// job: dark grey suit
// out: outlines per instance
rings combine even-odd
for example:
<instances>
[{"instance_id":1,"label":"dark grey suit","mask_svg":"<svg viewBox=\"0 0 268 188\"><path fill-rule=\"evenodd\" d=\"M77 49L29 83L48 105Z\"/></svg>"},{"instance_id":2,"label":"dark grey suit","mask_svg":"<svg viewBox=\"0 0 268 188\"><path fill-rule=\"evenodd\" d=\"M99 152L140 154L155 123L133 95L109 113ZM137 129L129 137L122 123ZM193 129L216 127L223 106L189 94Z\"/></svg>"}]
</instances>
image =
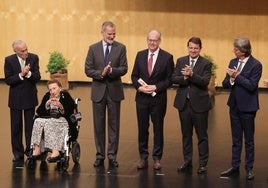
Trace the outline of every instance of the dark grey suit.
<instances>
[{"instance_id":1,"label":"dark grey suit","mask_svg":"<svg viewBox=\"0 0 268 188\"><path fill-rule=\"evenodd\" d=\"M10 109L11 123L11 129L12 151L15 158L20 158L24 156L24 148L22 142L22 134L23 126L22 117L22 113L24 113L25 128L25 132L26 146L25 152L27 155L30 151L30 146L31 138L33 123L33 118L35 111L35 106L38 105L36 84L41 78L39 70L39 59L37 55L28 52L28 57L25 64L30 64L30 70L32 74L30 78L24 77L22 81L19 76L19 74L21 71L21 67L18 58L16 54L11 55L5 58L4 73L5 71L5 82L10 86L9 95L9 100L8 105Z\"/></svg>"},{"instance_id":2,"label":"dark grey suit","mask_svg":"<svg viewBox=\"0 0 268 188\"><path fill-rule=\"evenodd\" d=\"M206 59L200 56L196 62L193 71L193 76L185 80L181 72L182 68L189 64L189 56L185 56L177 59L176 67L172 76L172 80L174 84L178 84L177 92L174 103L174 107L178 109L180 117L182 133L183 135L183 147L184 161L187 163L191 163L193 150L192 139L193 128L194 126L198 137L199 161L201 165L206 165L208 158L208 137L207 132L208 116L208 112L211 107L211 102L209 96L207 87L209 83L211 75L211 68L212 64Z\"/></svg>"},{"instance_id":3,"label":"dark grey suit","mask_svg":"<svg viewBox=\"0 0 268 188\"><path fill-rule=\"evenodd\" d=\"M96 150L97 150L96 157L98 159L105 159L105 135L106 131L105 127L106 115L106 106L108 110L108 155L107 153L109 159L116 159L118 148L119 136L120 114L120 102L124 99L123 86L121 79L121 77L127 73L128 68L127 64L126 49L125 45L118 42L114 41L112 45L111 50L109 57L109 61L111 62L112 72L103 78L101 75L102 71L104 68L104 53L103 48L102 41L101 41L90 46L86 59L85 66L85 72L87 76L93 78L91 94L91 98L93 106L94 130Z\"/></svg>"}]
</instances>

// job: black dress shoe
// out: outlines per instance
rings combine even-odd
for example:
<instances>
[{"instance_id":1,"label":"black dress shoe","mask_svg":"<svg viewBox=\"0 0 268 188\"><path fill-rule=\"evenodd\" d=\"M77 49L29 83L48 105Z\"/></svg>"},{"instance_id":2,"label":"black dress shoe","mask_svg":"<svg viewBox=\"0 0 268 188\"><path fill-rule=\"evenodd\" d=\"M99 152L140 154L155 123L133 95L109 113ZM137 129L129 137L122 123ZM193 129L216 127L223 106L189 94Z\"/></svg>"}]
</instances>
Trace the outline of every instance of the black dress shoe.
<instances>
[{"instance_id":1,"label":"black dress shoe","mask_svg":"<svg viewBox=\"0 0 268 188\"><path fill-rule=\"evenodd\" d=\"M47 161L50 163L54 163L60 160L61 159L61 155L59 155L55 157L48 157Z\"/></svg>"},{"instance_id":2,"label":"black dress shoe","mask_svg":"<svg viewBox=\"0 0 268 188\"><path fill-rule=\"evenodd\" d=\"M206 166L204 165L200 165L197 171L198 174L205 174L207 171Z\"/></svg>"},{"instance_id":3,"label":"black dress shoe","mask_svg":"<svg viewBox=\"0 0 268 188\"><path fill-rule=\"evenodd\" d=\"M111 168L118 167L119 166L118 162L114 159L109 159L109 167Z\"/></svg>"},{"instance_id":4,"label":"black dress shoe","mask_svg":"<svg viewBox=\"0 0 268 188\"><path fill-rule=\"evenodd\" d=\"M148 168L148 160L141 159L138 164L137 167L138 170Z\"/></svg>"},{"instance_id":5,"label":"black dress shoe","mask_svg":"<svg viewBox=\"0 0 268 188\"><path fill-rule=\"evenodd\" d=\"M12 160L12 162L20 162L24 161L24 157L14 157Z\"/></svg>"},{"instance_id":6,"label":"black dress shoe","mask_svg":"<svg viewBox=\"0 0 268 188\"><path fill-rule=\"evenodd\" d=\"M252 169L251 170L247 170L247 176L246 176L248 180L253 180L255 175Z\"/></svg>"},{"instance_id":7,"label":"black dress shoe","mask_svg":"<svg viewBox=\"0 0 268 188\"><path fill-rule=\"evenodd\" d=\"M232 168L234 167L230 168L227 170L223 172L222 172L220 176L223 177L228 177L235 176L239 174L239 168Z\"/></svg>"},{"instance_id":8,"label":"black dress shoe","mask_svg":"<svg viewBox=\"0 0 268 188\"><path fill-rule=\"evenodd\" d=\"M34 160L39 160L41 156L40 154L38 155L33 155L29 157L32 158Z\"/></svg>"},{"instance_id":9,"label":"black dress shoe","mask_svg":"<svg viewBox=\"0 0 268 188\"><path fill-rule=\"evenodd\" d=\"M181 172L192 169L192 163L190 162L186 162L188 163L184 163L179 167L178 167L177 171L180 172Z\"/></svg>"},{"instance_id":10,"label":"black dress shoe","mask_svg":"<svg viewBox=\"0 0 268 188\"><path fill-rule=\"evenodd\" d=\"M104 159L96 159L93 165L95 167L103 167L104 165Z\"/></svg>"}]
</instances>

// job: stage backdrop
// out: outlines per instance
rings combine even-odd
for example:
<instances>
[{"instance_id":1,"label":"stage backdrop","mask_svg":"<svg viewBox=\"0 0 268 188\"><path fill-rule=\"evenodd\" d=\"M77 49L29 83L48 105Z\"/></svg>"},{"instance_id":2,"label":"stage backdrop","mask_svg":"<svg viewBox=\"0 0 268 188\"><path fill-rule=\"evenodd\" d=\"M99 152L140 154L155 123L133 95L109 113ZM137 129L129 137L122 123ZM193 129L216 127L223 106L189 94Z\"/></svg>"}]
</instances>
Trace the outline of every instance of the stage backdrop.
<instances>
[{"instance_id":1,"label":"stage backdrop","mask_svg":"<svg viewBox=\"0 0 268 188\"><path fill-rule=\"evenodd\" d=\"M193 0L136 0L132 1L122 0L114 0L114 1L102 0L1 0L0 9L0 52L1 66L4 66L4 57L13 53L11 46L12 42L16 39L21 39L26 41L30 52L38 54L40 59L40 69L43 81L49 79L49 75L46 71L46 66L49 56L49 52L56 50L61 51L71 62L68 68L70 81L92 81L84 74L84 64L89 45L101 40L100 28L102 23L107 20L113 21L117 26L117 35L116 39L127 46L127 54L129 66L129 71L123 78L124 83L131 83L131 73L134 61L137 51L146 48L146 35L148 30L156 28L162 32L162 40L161 47L174 55L174 62L180 56L187 54L186 44L188 39L193 36L201 37L203 44L202 54L205 53L212 56L218 65L217 76L216 82L219 87L225 75L225 71L230 59L234 57L232 43L234 38L239 37L247 37L251 40L253 51L253 55L261 61L264 69L262 79L268 78L267 62L268 56L268 11L267 0L228 0L224 1L206 0L201 1ZM4 77L3 69L0 70L0 79Z\"/></svg>"}]
</instances>

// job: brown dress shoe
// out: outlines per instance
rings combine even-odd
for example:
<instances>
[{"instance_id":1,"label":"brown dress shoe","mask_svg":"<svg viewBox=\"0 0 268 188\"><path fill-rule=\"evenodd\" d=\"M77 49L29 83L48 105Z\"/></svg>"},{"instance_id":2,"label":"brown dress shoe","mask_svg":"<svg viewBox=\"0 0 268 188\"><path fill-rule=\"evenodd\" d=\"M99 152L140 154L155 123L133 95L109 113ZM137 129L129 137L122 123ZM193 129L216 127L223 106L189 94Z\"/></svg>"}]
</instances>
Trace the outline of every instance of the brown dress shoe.
<instances>
[{"instance_id":1,"label":"brown dress shoe","mask_svg":"<svg viewBox=\"0 0 268 188\"><path fill-rule=\"evenodd\" d=\"M137 169L144 169L148 167L148 161L146 160L141 159L138 164L137 167Z\"/></svg>"},{"instance_id":2,"label":"brown dress shoe","mask_svg":"<svg viewBox=\"0 0 268 188\"><path fill-rule=\"evenodd\" d=\"M154 163L154 169L156 170L160 170L161 168L160 160L155 160Z\"/></svg>"}]
</instances>

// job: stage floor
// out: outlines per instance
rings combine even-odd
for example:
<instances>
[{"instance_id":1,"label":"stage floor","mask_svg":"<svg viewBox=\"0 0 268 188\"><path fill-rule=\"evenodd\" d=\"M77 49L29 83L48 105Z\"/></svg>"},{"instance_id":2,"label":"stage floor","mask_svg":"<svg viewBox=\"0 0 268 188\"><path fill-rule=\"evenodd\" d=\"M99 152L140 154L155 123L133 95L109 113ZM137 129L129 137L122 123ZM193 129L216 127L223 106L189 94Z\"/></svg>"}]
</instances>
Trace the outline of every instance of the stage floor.
<instances>
[{"instance_id":1,"label":"stage floor","mask_svg":"<svg viewBox=\"0 0 268 188\"><path fill-rule=\"evenodd\" d=\"M11 151L9 109L7 106L8 90L8 86L2 81L0 81L1 99L0 98L1 118L0 145L1 149L0 170L1 183L0 187L7 188L63 188L75 187L80 188L105 188L109 187L118 188L160 188L164 187L169 188L203 188L252 187L261 188L268 187L268 164L267 160L268 156L268 129L267 125L268 119L268 92L264 90L260 92L260 109L257 114L256 120L255 147L255 162L254 169L256 177L253 181L246 180L246 174L244 168L244 153L242 153L242 162L240 170L240 176L233 179L223 179L219 178L220 173L230 167L231 157L231 139L228 110L226 103L229 93L225 91L218 91L215 100L215 107L210 111L209 126L208 132L209 134L210 156L207 168L208 170L206 175L198 175L197 172L198 165L196 136L194 134L194 155L193 168L192 172L186 173L178 173L177 168L182 162L182 148L180 127L177 110L173 106L173 102L176 91L173 89L168 89L168 105L164 129L164 154L161 162L162 166L162 171L153 171L153 159L150 157L148 169L137 171L136 166L139 160L137 138L137 126L135 106L135 90L127 85L124 89L125 93L125 99L122 103L121 110L121 118L120 139L118 157L119 166L117 170L108 170L108 161L105 161L105 167L100 169L95 169L93 165L95 158L95 149L93 133L92 109L91 105L90 96L91 89L90 84L84 83L71 83L71 88L69 91L73 97L80 97L79 109L83 115L78 141L81 147L81 157L79 165L74 165L71 158L69 169L65 172L56 170L56 164L45 163L41 164L38 162L35 170L29 170L23 165L14 165L12 161L13 157ZM44 82L38 84L38 95L40 100L46 91L46 87ZM152 149L152 129L150 129L150 152Z\"/></svg>"}]
</instances>

